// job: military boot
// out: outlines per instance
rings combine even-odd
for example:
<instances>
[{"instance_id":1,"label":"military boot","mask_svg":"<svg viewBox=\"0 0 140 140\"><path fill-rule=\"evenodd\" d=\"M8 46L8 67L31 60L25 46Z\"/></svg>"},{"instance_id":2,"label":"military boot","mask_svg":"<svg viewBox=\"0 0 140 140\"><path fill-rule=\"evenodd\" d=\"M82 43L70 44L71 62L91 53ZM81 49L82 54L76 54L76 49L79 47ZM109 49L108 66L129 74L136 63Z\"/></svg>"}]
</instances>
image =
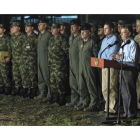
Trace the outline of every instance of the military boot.
<instances>
[{"instance_id":1,"label":"military boot","mask_svg":"<svg viewBox=\"0 0 140 140\"><path fill-rule=\"evenodd\" d=\"M22 88L16 88L12 91L11 95L13 96L20 95L20 89Z\"/></svg>"},{"instance_id":2,"label":"military boot","mask_svg":"<svg viewBox=\"0 0 140 140\"><path fill-rule=\"evenodd\" d=\"M5 90L5 95L10 95L11 93L11 87L6 87Z\"/></svg>"},{"instance_id":3,"label":"military boot","mask_svg":"<svg viewBox=\"0 0 140 140\"><path fill-rule=\"evenodd\" d=\"M61 95L60 96L60 101L58 103L59 106L62 106L66 104L65 95L63 94Z\"/></svg>"},{"instance_id":4,"label":"military boot","mask_svg":"<svg viewBox=\"0 0 140 140\"><path fill-rule=\"evenodd\" d=\"M78 107L77 106L77 111L82 111L89 106L86 105L83 105Z\"/></svg>"},{"instance_id":5,"label":"military boot","mask_svg":"<svg viewBox=\"0 0 140 140\"><path fill-rule=\"evenodd\" d=\"M35 96L37 96L37 88L29 88L28 93L28 98L30 99L34 99Z\"/></svg>"},{"instance_id":6,"label":"military boot","mask_svg":"<svg viewBox=\"0 0 140 140\"><path fill-rule=\"evenodd\" d=\"M88 107L83 110L86 112L91 112L98 111L97 107Z\"/></svg>"},{"instance_id":7,"label":"military boot","mask_svg":"<svg viewBox=\"0 0 140 140\"><path fill-rule=\"evenodd\" d=\"M22 88L20 92L20 97L24 98L28 97L27 92L28 94L28 88Z\"/></svg>"},{"instance_id":8,"label":"military boot","mask_svg":"<svg viewBox=\"0 0 140 140\"><path fill-rule=\"evenodd\" d=\"M2 85L0 88L0 94L4 94L5 92L4 87Z\"/></svg>"}]
</instances>

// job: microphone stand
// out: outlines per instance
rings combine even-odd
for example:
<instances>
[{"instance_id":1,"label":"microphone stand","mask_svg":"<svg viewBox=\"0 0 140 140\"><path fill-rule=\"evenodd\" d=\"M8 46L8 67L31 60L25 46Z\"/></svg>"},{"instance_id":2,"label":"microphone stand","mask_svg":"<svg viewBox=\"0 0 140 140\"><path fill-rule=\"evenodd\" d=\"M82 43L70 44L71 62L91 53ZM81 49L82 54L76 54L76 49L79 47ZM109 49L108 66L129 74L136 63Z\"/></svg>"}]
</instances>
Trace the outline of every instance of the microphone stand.
<instances>
[{"instance_id":1,"label":"microphone stand","mask_svg":"<svg viewBox=\"0 0 140 140\"><path fill-rule=\"evenodd\" d=\"M105 49L101 52L100 57L101 58L103 52L108 48L110 48L109 44Z\"/></svg>"},{"instance_id":2,"label":"microphone stand","mask_svg":"<svg viewBox=\"0 0 140 140\"><path fill-rule=\"evenodd\" d=\"M117 125L118 124L120 124L121 123L120 118L120 104L121 96L122 82L122 69L124 56L124 47L122 47L122 55L121 60L122 58L121 64L120 77L120 82L119 95L118 109Z\"/></svg>"}]
</instances>

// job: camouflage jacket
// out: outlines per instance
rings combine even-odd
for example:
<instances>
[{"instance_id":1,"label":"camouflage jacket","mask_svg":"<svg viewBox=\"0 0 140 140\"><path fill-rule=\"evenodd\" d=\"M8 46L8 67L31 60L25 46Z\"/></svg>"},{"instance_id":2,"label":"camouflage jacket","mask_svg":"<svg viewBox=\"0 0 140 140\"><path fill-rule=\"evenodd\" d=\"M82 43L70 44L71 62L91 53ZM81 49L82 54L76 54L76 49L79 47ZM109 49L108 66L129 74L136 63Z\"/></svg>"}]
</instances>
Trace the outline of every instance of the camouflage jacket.
<instances>
[{"instance_id":1,"label":"camouflage jacket","mask_svg":"<svg viewBox=\"0 0 140 140\"><path fill-rule=\"evenodd\" d=\"M140 34L136 35L134 39L138 43L139 46L139 50L140 50ZM139 54L139 62L140 62L140 54ZM140 52L140 51L139 51Z\"/></svg>"},{"instance_id":2,"label":"camouflage jacket","mask_svg":"<svg viewBox=\"0 0 140 140\"><path fill-rule=\"evenodd\" d=\"M14 35L12 36L10 41L11 43L11 50L12 60L19 59L21 55L22 51L22 47L24 42L25 37L26 36L22 33L20 31L18 35Z\"/></svg>"},{"instance_id":3,"label":"camouflage jacket","mask_svg":"<svg viewBox=\"0 0 140 140\"><path fill-rule=\"evenodd\" d=\"M66 69L66 61L68 58L68 47L65 37L63 37L63 36L59 34L57 37L52 36L49 41L48 52L48 64L49 62L48 66L54 69L62 70Z\"/></svg>"},{"instance_id":4,"label":"camouflage jacket","mask_svg":"<svg viewBox=\"0 0 140 140\"><path fill-rule=\"evenodd\" d=\"M9 36L3 35L4 36L0 37L0 51L8 51L8 57L11 58L11 51L10 40Z\"/></svg>"},{"instance_id":5,"label":"camouflage jacket","mask_svg":"<svg viewBox=\"0 0 140 140\"><path fill-rule=\"evenodd\" d=\"M22 47L22 50L21 59L25 59L23 60L28 59L32 59L29 61L33 60L37 60L37 37L33 32L32 34L28 36L26 33Z\"/></svg>"}]
</instances>

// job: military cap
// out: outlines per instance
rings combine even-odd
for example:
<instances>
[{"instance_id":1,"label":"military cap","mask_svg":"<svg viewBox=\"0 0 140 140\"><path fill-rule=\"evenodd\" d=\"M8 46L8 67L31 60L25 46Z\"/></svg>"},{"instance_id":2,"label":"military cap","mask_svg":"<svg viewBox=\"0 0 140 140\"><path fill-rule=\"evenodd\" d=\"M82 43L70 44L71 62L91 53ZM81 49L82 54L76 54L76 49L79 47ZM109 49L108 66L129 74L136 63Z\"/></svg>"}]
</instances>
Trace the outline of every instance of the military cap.
<instances>
[{"instance_id":1,"label":"military cap","mask_svg":"<svg viewBox=\"0 0 140 140\"><path fill-rule=\"evenodd\" d=\"M93 23L88 23L92 26L91 27L95 28L99 27L98 26L96 22L91 22Z\"/></svg>"},{"instance_id":2,"label":"military cap","mask_svg":"<svg viewBox=\"0 0 140 140\"><path fill-rule=\"evenodd\" d=\"M89 23L85 23L81 25L81 30L91 30L91 25Z\"/></svg>"},{"instance_id":3,"label":"military cap","mask_svg":"<svg viewBox=\"0 0 140 140\"><path fill-rule=\"evenodd\" d=\"M111 22L115 25L113 26L117 26L117 22Z\"/></svg>"},{"instance_id":4,"label":"military cap","mask_svg":"<svg viewBox=\"0 0 140 140\"><path fill-rule=\"evenodd\" d=\"M68 24L65 22L61 22L58 24L65 26Z\"/></svg>"},{"instance_id":5,"label":"military cap","mask_svg":"<svg viewBox=\"0 0 140 140\"><path fill-rule=\"evenodd\" d=\"M140 25L140 19L137 19L136 22L137 25Z\"/></svg>"},{"instance_id":6,"label":"military cap","mask_svg":"<svg viewBox=\"0 0 140 140\"><path fill-rule=\"evenodd\" d=\"M98 28L104 28L104 24L103 23L99 23L101 24L98 24Z\"/></svg>"},{"instance_id":7,"label":"military cap","mask_svg":"<svg viewBox=\"0 0 140 140\"><path fill-rule=\"evenodd\" d=\"M13 22L11 26L19 26L20 28L20 22L18 21L14 21L16 22Z\"/></svg>"},{"instance_id":8,"label":"military cap","mask_svg":"<svg viewBox=\"0 0 140 140\"><path fill-rule=\"evenodd\" d=\"M56 23L53 23L51 27L52 28L60 28L60 24Z\"/></svg>"},{"instance_id":9,"label":"military cap","mask_svg":"<svg viewBox=\"0 0 140 140\"><path fill-rule=\"evenodd\" d=\"M0 23L0 28L6 29L5 28L4 24Z\"/></svg>"},{"instance_id":10,"label":"military cap","mask_svg":"<svg viewBox=\"0 0 140 140\"><path fill-rule=\"evenodd\" d=\"M81 22L78 20L71 20L70 24L73 25L77 24L75 25L79 26L81 25Z\"/></svg>"},{"instance_id":11,"label":"military cap","mask_svg":"<svg viewBox=\"0 0 140 140\"><path fill-rule=\"evenodd\" d=\"M33 22L32 22L26 22L25 26L32 26L33 28L34 24Z\"/></svg>"},{"instance_id":12,"label":"military cap","mask_svg":"<svg viewBox=\"0 0 140 140\"><path fill-rule=\"evenodd\" d=\"M127 21L123 20L120 20L119 19L118 24L122 25L127 24Z\"/></svg>"},{"instance_id":13,"label":"military cap","mask_svg":"<svg viewBox=\"0 0 140 140\"><path fill-rule=\"evenodd\" d=\"M43 23L47 24L48 22L48 20L46 19L42 19L38 21L40 22L37 24L41 23Z\"/></svg>"}]
</instances>

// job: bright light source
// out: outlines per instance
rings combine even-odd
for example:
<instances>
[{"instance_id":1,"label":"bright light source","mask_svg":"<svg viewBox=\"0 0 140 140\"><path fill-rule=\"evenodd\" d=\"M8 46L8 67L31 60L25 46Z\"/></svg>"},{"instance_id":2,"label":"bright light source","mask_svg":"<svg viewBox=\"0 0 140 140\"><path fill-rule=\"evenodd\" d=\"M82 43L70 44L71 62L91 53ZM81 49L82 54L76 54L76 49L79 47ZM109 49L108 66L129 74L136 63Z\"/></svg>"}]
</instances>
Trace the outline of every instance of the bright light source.
<instances>
[{"instance_id":1,"label":"bright light source","mask_svg":"<svg viewBox=\"0 0 140 140\"><path fill-rule=\"evenodd\" d=\"M25 19L29 18L31 16L24 16Z\"/></svg>"},{"instance_id":2,"label":"bright light source","mask_svg":"<svg viewBox=\"0 0 140 140\"><path fill-rule=\"evenodd\" d=\"M72 15L74 16L61 16L61 18L78 18L78 16L76 15Z\"/></svg>"}]
</instances>

